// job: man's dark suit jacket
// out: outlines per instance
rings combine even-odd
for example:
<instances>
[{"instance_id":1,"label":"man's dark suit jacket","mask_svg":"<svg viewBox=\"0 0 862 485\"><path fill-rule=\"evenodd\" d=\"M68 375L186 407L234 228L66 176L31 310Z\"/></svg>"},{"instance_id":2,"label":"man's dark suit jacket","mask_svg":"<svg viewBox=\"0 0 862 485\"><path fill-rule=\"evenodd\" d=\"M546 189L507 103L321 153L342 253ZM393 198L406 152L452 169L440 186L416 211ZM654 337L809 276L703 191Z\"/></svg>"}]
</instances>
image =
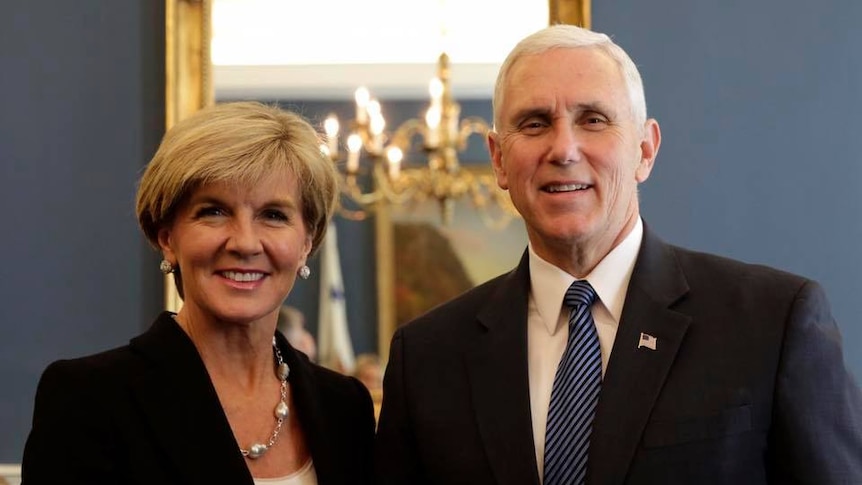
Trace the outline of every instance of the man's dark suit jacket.
<instances>
[{"instance_id":1,"label":"man's dark suit jacket","mask_svg":"<svg viewBox=\"0 0 862 485\"><path fill-rule=\"evenodd\" d=\"M839 333L822 290L815 282L765 267L745 264L668 245L646 230L627 293L623 311L604 379L592 432L587 477L587 484L862 484L862 395L843 363ZM527 253L517 268L437 308L395 332L384 385L384 401L377 434L377 470L380 484L495 484L523 485L538 484L529 399L526 320L530 284ZM637 348L641 332L657 337L656 349Z\"/></svg>"},{"instance_id":2,"label":"man's dark suit jacket","mask_svg":"<svg viewBox=\"0 0 862 485\"><path fill-rule=\"evenodd\" d=\"M131 341L127 346L93 356L51 364L42 376L37 392L32 431L26 444L22 466L23 484L253 484L252 480L206 370L191 340L165 311L147 332ZM305 355L293 349L277 331L278 345L290 370L289 382L295 406L290 411L298 413L320 484L371 484L374 423L372 404L368 391L355 379L345 377L310 363Z\"/></svg>"}]
</instances>

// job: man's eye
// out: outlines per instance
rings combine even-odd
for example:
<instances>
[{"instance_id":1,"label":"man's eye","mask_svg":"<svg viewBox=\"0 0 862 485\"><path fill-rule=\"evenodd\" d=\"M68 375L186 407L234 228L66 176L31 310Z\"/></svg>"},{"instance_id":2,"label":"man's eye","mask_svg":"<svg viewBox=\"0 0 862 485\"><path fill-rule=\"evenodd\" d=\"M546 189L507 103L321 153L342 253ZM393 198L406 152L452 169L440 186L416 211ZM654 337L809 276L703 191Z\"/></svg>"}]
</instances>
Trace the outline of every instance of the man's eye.
<instances>
[{"instance_id":1,"label":"man's eye","mask_svg":"<svg viewBox=\"0 0 862 485\"><path fill-rule=\"evenodd\" d=\"M599 129L603 128L608 125L608 121L605 117L593 115L589 115L582 118L581 123L585 128L590 129Z\"/></svg>"},{"instance_id":2,"label":"man's eye","mask_svg":"<svg viewBox=\"0 0 862 485\"><path fill-rule=\"evenodd\" d=\"M527 133L537 133L544 129L549 125L543 121L534 119L526 121L520 125L520 131Z\"/></svg>"}]
</instances>

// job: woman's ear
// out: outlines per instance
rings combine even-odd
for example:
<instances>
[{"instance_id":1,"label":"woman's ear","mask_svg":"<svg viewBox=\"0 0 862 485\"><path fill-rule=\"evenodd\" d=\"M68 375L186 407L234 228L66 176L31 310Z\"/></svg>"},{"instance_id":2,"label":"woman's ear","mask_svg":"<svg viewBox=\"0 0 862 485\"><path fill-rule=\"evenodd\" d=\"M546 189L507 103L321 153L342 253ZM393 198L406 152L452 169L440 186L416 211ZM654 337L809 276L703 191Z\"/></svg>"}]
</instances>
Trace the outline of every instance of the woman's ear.
<instances>
[{"instance_id":1,"label":"woman's ear","mask_svg":"<svg viewBox=\"0 0 862 485\"><path fill-rule=\"evenodd\" d=\"M163 255L163 258L175 266L177 265L177 260L172 248L172 236L170 228L161 228L158 232L158 243Z\"/></svg>"},{"instance_id":2,"label":"woman's ear","mask_svg":"<svg viewBox=\"0 0 862 485\"><path fill-rule=\"evenodd\" d=\"M307 264L307 258L310 253L313 246L313 239L310 234L306 236L304 244L302 249L301 256L300 266Z\"/></svg>"}]
</instances>

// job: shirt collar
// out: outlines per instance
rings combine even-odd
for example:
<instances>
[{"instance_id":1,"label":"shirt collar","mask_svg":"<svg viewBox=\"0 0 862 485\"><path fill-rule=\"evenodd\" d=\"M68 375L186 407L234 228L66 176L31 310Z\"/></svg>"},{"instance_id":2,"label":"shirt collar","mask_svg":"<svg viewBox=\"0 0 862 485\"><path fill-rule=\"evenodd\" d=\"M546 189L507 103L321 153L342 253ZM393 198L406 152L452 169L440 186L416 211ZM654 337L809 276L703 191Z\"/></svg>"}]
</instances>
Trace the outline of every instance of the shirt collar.
<instances>
[{"instance_id":1,"label":"shirt collar","mask_svg":"<svg viewBox=\"0 0 862 485\"><path fill-rule=\"evenodd\" d=\"M638 217L635 226L625 238L603 258L586 278L595 290L601 302L613 318L615 323L619 323L628 286L643 236L643 221ZM528 247L531 284L531 292L538 312L550 334L556 333L564 296L569 287L576 278L538 256L530 244Z\"/></svg>"}]
</instances>

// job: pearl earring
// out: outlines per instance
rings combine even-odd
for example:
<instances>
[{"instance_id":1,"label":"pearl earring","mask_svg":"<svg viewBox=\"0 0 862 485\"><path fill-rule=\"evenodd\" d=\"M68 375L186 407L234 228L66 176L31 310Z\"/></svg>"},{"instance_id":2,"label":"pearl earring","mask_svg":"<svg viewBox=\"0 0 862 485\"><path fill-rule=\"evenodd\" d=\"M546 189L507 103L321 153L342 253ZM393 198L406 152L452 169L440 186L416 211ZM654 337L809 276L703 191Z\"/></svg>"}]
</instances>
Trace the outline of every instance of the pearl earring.
<instances>
[{"instance_id":1,"label":"pearl earring","mask_svg":"<svg viewBox=\"0 0 862 485\"><path fill-rule=\"evenodd\" d=\"M174 272L174 268L172 264L168 261L164 259L160 262L159 268L162 273L166 275Z\"/></svg>"},{"instance_id":2,"label":"pearl earring","mask_svg":"<svg viewBox=\"0 0 862 485\"><path fill-rule=\"evenodd\" d=\"M300 267L298 271L298 275L303 279L308 279L311 274L311 270L310 269L307 265L304 265Z\"/></svg>"}]
</instances>

